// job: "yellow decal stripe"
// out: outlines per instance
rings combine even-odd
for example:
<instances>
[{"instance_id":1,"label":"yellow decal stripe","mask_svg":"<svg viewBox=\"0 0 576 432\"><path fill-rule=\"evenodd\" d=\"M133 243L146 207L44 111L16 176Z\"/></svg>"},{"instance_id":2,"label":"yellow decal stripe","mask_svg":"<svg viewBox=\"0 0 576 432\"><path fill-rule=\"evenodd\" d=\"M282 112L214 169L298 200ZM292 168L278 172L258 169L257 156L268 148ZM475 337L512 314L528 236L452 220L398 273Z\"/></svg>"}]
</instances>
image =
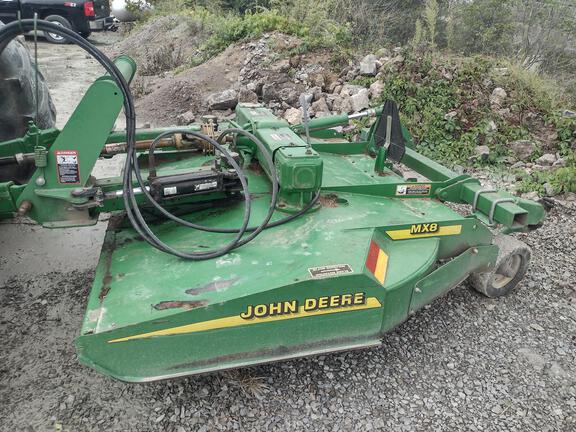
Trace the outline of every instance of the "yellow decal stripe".
<instances>
[{"instance_id":1,"label":"yellow decal stripe","mask_svg":"<svg viewBox=\"0 0 576 432\"><path fill-rule=\"evenodd\" d=\"M410 229L394 230L385 231L389 237L394 240L399 240L415 238L419 238L441 236L458 235L461 233L462 225L454 225L450 226L441 226L438 231L431 233L412 234Z\"/></svg>"},{"instance_id":2,"label":"yellow decal stripe","mask_svg":"<svg viewBox=\"0 0 576 432\"><path fill-rule=\"evenodd\" d=\"M300 318L352 311L372 309L381 307L381 304L377 298L373 297L368 297L365 304L329 309L324 309L312 311L308 311L304 310L304 306L300 306L298 312L293 314L272 316L261 318L257 318L250 320L246 320L237 315L186 325L126 337L117 339L109 340L108 343L115 343L158 336L162 336L193 333L210 330L271 322L276 321Z\"/></svg>"},{"instance_id":3,"label":"yellow decal stripe","mask_svg":"<svg viewBox=\"0 0 576 432\"><path fill-rule=\"evenodd\" d=\"M380 249L374 274L377 280L382 284L384 284L386 273L388 262L388 256L384 251Z\"/></svg>"}]
</instances>

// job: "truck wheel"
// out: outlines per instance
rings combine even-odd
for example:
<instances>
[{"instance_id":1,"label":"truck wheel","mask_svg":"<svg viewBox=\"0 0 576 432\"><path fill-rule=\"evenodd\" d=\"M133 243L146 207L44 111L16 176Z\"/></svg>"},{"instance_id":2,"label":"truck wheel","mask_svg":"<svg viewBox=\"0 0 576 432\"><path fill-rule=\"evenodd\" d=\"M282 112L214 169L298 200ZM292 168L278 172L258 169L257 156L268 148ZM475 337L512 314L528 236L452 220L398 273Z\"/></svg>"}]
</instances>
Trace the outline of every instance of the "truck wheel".
<instances>
[{"instance_id":1,"label":"truck wheel","mask_svg":"<svg viewBox=\"0 0 576 432\"><path fill-rule=\"evenodd\" d=\"M50 15L45 18L45 20L57 25L70 29L72 29L70 22L65 18L61 16L57 15ZM54 33L44 32L46 39L51 42L57 44L63 44L68 43L67 39L64 37Z\"/></svg>"},{"instance_id":2,"label":"truck wheel","mask_svg":"<svg viewBox=\"0 0 576 432\"><path fill-rule=\"evenodd\" d=\"M36 114L35 91L35 68L26 48L20 39L15 39L7 45L0 55L0 142L21 137L25 134L28 128L28 122L34 120ZM47 85L43 76L39 72L39 93L37 126L42 129L55 127L56 111L51 99ZM4 25L0 22L0 27Z\"/></svg>"},{"instance_id":3,"label":"truck wheel","mask_svg":"<svg viewBox=\"0 0 576 432\"><path fill-rule=\"evenodd\" d=\"M520 281L526 274L531 256L531 249L524 243L508 235L500 235L494 238L494 244L499 247L498 257L495 265L491 271L483 273L472 273L469 280L473 288L490 298L496 298L506 295L511 292Z\"/></svg>"}]
</instances>

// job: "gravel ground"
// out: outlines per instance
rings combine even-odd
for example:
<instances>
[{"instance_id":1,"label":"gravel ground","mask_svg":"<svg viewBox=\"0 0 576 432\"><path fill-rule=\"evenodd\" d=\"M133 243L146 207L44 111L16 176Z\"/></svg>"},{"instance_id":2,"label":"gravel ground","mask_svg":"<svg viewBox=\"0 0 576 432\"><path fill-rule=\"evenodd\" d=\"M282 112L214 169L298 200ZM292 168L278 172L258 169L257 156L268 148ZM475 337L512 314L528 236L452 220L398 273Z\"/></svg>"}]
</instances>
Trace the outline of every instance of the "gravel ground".
<instances>
[{"instance_id":1,"label":"gravel ground","mask_svg":"<svg viewBox=\"0 0 576 432\"><path fill-rule=\"evenodd\" d=\"M85 301L92 274L90 270L10 278L0 288L0 384L0 423L2 431L26 430L103 431L322 430L392 430L573 431L576 427L576 251L576 204L557 204L542 229L520 237L534 249L531 269L517 290L505 299L489 300L463 285L423 310L395 331L384 336L382 347L274 364L223 373L143 385L126 384L101 376L76 362L73 342L81 322Z\"/></svg>"}]
</instances>

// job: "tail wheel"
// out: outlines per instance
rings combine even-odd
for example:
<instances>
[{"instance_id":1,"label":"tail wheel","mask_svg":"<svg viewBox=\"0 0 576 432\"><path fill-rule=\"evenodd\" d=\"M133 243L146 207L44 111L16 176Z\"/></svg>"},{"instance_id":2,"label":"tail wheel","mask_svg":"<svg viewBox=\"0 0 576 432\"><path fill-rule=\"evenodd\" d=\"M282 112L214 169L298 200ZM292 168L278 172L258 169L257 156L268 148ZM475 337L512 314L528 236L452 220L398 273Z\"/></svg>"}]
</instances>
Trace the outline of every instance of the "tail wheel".
<instances>
[{"instance_id":1,"label":"tail wheel","mask_svg":"<svg viewBox=\"0 0 576 432\"><path fill-rule=\"evenodd\" d=\"M71 23L65 18L61 16L57 15L50 15L45 18L45 20L51 22L56 25L64 27L68 29L72 29ZM53 33L45 32L45 36L47 40L53 43L58 44L63 44L68 43L67 39L60 35Z\"/></svg>"},{"instance_id":2,"label":"tail wheel","mask_svg":"<svg viewBox=\"0 0 576 432\"><path fill-rule=\"evenodd\" d=\"M499 252L497 260L495 265L491 271L483 273L474 273L470 275L470 282L473 288L490 298L496 298L509 294L522 279L526 274L529 264L531 256L531 249L524 243L510 236L504 235L500 235L494 238L494 244L498 246Z\"/></svg>"}]
</instances>

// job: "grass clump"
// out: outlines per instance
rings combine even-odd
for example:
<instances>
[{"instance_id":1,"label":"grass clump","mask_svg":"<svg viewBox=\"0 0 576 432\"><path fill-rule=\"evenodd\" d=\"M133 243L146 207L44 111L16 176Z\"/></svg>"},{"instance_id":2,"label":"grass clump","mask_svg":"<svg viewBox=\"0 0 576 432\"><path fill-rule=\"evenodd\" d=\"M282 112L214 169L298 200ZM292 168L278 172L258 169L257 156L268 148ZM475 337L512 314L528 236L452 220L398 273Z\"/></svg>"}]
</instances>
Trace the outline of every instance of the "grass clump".
<instances>
[{"instance_id":1,"label":"grass clump","mask_svg":"<svg viewBox=\"0 0 576 432\"><path fill-rule=\"evenodd\" d=\"M559 148L563 145L570 146L574 139L573 131L566 121L556 114L562 102L556 87L544 79L505 62L482 56L464 58L442 54L438 52L420 54L415 51L405 51L403 63L387 66L381 76L386 88L376 104L390 98L398 102L404 122L413 135L421 153L450 165L467 164L472 160L477 164L499 165L510 160L509 142L521 139L531 139L539 143L543 138L538 135L542 130L557 130L557 137L551 142L545 142L547 148ZM508 94L502 107L492 107L490 96L494 87L503 87ZM475 148L480 145L487 145L491 150L489 158L483 161L475 160Z\"/></svg>"},{"instance_id":2,"label":"grass clump","mask_svg":"<svg viewBox=\"0 0 576 432\"><path fill-rule=\"evenodd\" d=\"M546 195L548 191L546 189L545 185L547 184L551 186L554 194L576 193L576 167L572 166L568 167L563 167L553 171L538 171L534 172L529 175L522 175L521 180L517 189L520 192L526 192L535 191L542 195Z\"/></svg>"}]
</instances>

